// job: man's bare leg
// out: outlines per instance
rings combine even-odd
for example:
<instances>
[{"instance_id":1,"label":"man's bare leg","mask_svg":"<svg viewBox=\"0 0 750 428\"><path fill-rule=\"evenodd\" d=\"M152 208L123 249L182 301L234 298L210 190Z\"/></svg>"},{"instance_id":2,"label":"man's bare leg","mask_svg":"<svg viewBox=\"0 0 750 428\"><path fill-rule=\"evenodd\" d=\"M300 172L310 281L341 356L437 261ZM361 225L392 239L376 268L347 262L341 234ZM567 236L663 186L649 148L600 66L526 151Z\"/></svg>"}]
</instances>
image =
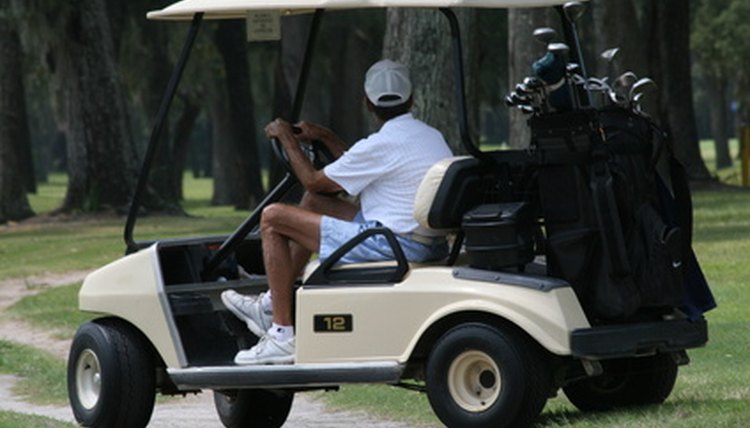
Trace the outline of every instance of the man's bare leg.
<instances>
[{"instance_id":1,"label":"man's bare leg","mask_svg":"<svg viewBox=\"0 0 750 428\"><path fill-rule=\"evenodd\" d=\"M272 295L273 322L279 325L292 326L292 313L291 315L293 286L298 269L294 269L290 242L294 242L307 251L316 251L319 246L320 238L320 223L321 215L293 206L281 204L273 204L264 209L261 220L261 231L264 262L270 290Z\"/></svg>"},{"instance_id":2,"label":"man's bare leg","mask_svg":"<svg viewBox=\"0 0 750 428\"><path fill-rule=\"evenodd\" d=\"M305 192L298 206L303 209L319 214L350 221L354 218L359 209L358 205L334 196L329 196ZM291 251L291 266L298 276L303 274L303 269L309 261L313 252L317 251L317 248L312 251L305 248L290 239L289 243Z\"/></svg>"}]
</instances>

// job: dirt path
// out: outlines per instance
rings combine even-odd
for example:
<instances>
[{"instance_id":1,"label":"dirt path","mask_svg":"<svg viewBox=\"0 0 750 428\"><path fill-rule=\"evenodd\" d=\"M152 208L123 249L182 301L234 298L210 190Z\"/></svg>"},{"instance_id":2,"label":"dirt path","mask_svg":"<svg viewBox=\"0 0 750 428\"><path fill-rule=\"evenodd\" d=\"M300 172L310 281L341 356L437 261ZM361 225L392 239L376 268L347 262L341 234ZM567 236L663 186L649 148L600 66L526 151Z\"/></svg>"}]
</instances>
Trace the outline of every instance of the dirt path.
<instances>
[{"instance_id":1,"label":"dirt path","mask_svg":"<svg viewBox=\"0 0 750 428\"><path fill-rule=\"evenodd\" d=\"M70 341L56 339L26 323L1 316L3 311L25 296L32 295L50 287L59 286L81 281L88 272L78 271L61 274L54 274L18 279L0 281L0 339L24 344L46 350L62 359L67 358ZM365 428L409 428L411 424L377 420L364 413L356 412L332 412L327 410L324 404L314 398L314 394L297 394L290 416L284 427L293 428L346 428L354 426ZM215 413L211 392L206 393L156 404L149 428L220 428L223 427ZM32 404L13 394L12 390L18 378L11 375L0 375L0 410L45 416L64 421L75 422L69 406L43 406Z\"/></svg>"}]
</instances>

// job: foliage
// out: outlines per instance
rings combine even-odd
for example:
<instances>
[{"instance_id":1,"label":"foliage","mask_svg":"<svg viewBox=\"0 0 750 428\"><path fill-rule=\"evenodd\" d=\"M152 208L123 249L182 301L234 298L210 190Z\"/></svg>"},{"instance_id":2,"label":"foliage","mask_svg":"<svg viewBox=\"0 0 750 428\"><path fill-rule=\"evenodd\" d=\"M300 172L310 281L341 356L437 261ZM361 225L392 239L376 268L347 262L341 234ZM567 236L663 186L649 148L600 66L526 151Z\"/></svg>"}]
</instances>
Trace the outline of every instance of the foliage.
<instances>
[{"instance_id":1,"label":"foliage","mask_svg":"<svg viewBox=\"0 0 750 428\"><path fill-rule=\"evenodd\" d=\"M694 15L691 38L691 47L699 62L700 67L705 73L723 77L729 79L736 80L738 95L746 100L750 99L750 53L745 42L750 31L750 2L743 0L700 0L694 7Z\"/></svg>"}]
</instances>

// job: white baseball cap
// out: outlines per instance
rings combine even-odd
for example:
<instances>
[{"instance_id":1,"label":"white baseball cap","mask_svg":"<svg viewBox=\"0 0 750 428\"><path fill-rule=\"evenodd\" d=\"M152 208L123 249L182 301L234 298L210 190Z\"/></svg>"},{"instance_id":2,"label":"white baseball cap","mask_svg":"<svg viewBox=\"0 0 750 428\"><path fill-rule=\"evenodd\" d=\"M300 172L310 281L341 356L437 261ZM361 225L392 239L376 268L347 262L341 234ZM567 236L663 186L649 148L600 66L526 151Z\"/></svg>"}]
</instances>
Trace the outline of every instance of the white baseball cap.
<instances>
[{"instance_id":1,"label":"white baseball cap","mask_svg":"<svg viewBox=\"0 0 750 428\"><path fill-rule=\"evenodd\" d=\"M377 62L370 67L366 74L364 87L367 98L376 106L383 107L390 107L402 104L408 101L411 96L412 90L408 68L399 63L386 59Z\"/></svg>"}]
</instances>

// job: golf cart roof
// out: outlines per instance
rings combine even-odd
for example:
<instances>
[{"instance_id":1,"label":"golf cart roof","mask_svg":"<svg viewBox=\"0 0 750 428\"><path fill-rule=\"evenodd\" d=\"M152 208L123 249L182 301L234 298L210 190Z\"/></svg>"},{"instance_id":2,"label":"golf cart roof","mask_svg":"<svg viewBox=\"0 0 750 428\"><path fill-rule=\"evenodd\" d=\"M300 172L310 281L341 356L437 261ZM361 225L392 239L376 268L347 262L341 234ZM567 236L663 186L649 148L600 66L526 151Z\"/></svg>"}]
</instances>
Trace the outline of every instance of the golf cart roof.
<instances>
[{"instance_id":1,"label":"golf cart roof","mask_svg":"<svg viewBox=\"0 0 750 428\"><path fill-rule=\"evenodd\" d=\"M346 9L400 7L432 8L507 8L553 6L564 4L567 0L181 0L161 10L149 12L147 16L151 19L178 20L189 20L197 13L204 13L204 19L230 19L245 18L248 11L258 10L260 11L277 10L285 14L311 11L317 9Z\"/></svg>"}]
</instances>

